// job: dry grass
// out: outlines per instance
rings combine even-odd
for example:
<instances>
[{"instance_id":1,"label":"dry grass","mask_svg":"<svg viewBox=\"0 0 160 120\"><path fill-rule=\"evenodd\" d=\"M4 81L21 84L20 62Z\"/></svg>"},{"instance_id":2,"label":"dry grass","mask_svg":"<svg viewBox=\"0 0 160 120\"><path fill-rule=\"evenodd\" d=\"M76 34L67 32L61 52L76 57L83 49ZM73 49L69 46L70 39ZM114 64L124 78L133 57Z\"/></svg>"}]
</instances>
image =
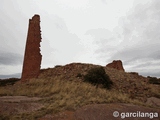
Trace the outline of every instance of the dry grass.
<instances>
[{"instance_id":1,"label":"dry grass","mask_svg":"<svg viewBox=\"0 0 160 120\"><path fill-rule=\"evenodd\" d=\"M0 94L1 96L8 95L14 96L18 95L29 96L36 96L48 98L52 98L51 97L58 100L59 101L60 99L60 102L67 101L68 103L72 101L79 103L94 103L113 102L128 102L130 101L128 98L127 94L124 94L114 90L108 90L101 88L97 88L94 86L88 83L86 83L79 81L68 81L49 79L33 79L28 82L29 83L21 84L17 84L13 86L0 87Z\"/></svg>"},{"instance_id":2,"label":"dry grass","mask_svg":"<svg viewBox=\"0 0 160 120\"><path fill-rule=\"evenodd\" d=\"M82 82L82 80L81 79L76 77L80 72L83 76L87 71L88 69L93 67L93 65L89 65L85 64L86 65L79 64L77 65L71 64L71 66L69 65L62 67L57 67L53 69L49 69L42 73L39 78L35 79L31 79L29 82L21 84L22 83L18 83L12 86L10 86L0 87L0 96L10 96L8 95L15 96L20 95L27 96L31 96L39 97L43 98L40 102L44 104L45 106L44 108L38 111L28 114L27 113L18 115L13 115L9 118L16 119L23 118L34 119L42 116L46 114L58 112L65 110L73 110L73 111L82 106L85 105L96 103L98 104L103 103L112 103L116 102L121 103L129 103L141 105L146 105L143 103L138 99L135 97L139 94L134 94L127 91L133 88L134 88L134 92L136 90L139 92L143 92L139 96L143 97L142 98L147 95L151 95L160 96L160 89L155 88L153 85L149 85L145 80L147 80L145 78L130 74L124 72L120 72L116 70L112 69L105 68L105 69L107 73L110 77L114 84L113 88L111 90L107 90L102 88L97 88L94 86L88 83ZM143 90L144 88L144 91L139 91L137 90ZM142 86L142 89L138 89L136 88L141 88ZM139 81L137 80L142 80L143 81Z\"/></svg>"},{"instance_id":3,"label":"dry grass","mask_svg":"<svg viewBox=\"0 0 160 120\"><path fill-rule=\"evenodd\" d=\"M1 87L0 88L0 95L7 95L16 96L18 95L42 97L44 99L39 102L44 103L45 107L39 111L35 112L31 114L23 114L10 116L13 118L18 119L19 117L22 118L22 116L26 118L28 116L31 120L33 116L33 118L42 116L46 114L59 112L65 110L74 110L84 105L96 103L100 104L101 103L107 103L120 102L124 103L143 104L137 100L129 99L129 95L113 90L108 90L100 88L96 88L96 87L88 83L86 83L79 81L66 81L55 79L33 79L28 82L29 83L21 84L17 84L13 86Z\"/></svg>"}]
</instances>

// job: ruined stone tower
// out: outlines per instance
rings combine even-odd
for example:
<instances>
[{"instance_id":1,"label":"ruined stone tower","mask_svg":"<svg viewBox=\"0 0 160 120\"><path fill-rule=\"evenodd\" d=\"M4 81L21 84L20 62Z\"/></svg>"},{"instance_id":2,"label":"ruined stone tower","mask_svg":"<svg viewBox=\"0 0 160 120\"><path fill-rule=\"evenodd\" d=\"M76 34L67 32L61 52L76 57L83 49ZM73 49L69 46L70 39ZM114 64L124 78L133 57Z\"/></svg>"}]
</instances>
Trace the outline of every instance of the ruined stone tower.
<instances>
[{"instance_id":1,"label":"ruined stone tower","mask_svg":"<svg viewBox=\"0 0 160 120\"><path fill-rule=\"evenodd\" d=\"M113 68L118 70L125 71L123 67L123 64L121 60L114 60L113 62L106 65L106 67L108 67Z\"/></svg>"},{"instance_id":2,"label":"ruined stone tower","mask_svg":"<svg viewBox=\"0 0 160 120\"><path fill-rule=\"evenodd\" d=\"M40 16L38 15L34 15L31 20L30 18L29 20L28 33L26 43L24 59L23 64L22 74L21 81L25 81L31 78L35 78L39 75L41 64L42 54L41 56L40 49L41 36L40 25Z\"/></svg>"}]
</instances>

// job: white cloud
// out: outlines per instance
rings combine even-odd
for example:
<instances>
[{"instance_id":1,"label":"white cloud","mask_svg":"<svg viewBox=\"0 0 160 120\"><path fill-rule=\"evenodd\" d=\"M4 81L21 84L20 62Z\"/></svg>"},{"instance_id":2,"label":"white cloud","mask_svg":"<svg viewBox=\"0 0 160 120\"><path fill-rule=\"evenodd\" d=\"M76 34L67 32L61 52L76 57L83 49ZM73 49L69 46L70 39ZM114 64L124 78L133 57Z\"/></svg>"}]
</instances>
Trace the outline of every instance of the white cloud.
<instances>
[{"instance_id":1,"label":"white cloud","mask_svg":"<svg viewBox=\"0 0 160 120\"><path fill-rule=\"evenodd\" d=\"M159 54L158 55L159 47L159 43L160 35L158 31L160 27L159 20L160 20L159 13L159 8L160 2L157 0L101 0L64 0L39 0L35 1L31 0L24 1L20 0L12 0L8 1L2 0L0 7L0 12L1 16L0 21L1 28L0 29L0 51L4 53L10 53L12 52L16 54L22 55L24 54L24 50L28 27L28 19L32 17L35 14L40 14L41 18L42 44L41 42L42 63L42 67L51 67L57 64L66 64L72 62L86 62L100 64L104 65L110 62L114 59L122 59L127 70L139 70L136 72L145 71L141 65L148 63L153 72L154 68L158 64ZM12 71L21 72L20 67L9 67L10 71L4 70L1 74L6 73L10 74ZM153 61L155 64L149 64L149 61ZM151 71L147 71L142 74L146 74ZM137 61L136 65L133 61ZM133 62L133 66L129 64Z\"/></svg>"}]
</instances>

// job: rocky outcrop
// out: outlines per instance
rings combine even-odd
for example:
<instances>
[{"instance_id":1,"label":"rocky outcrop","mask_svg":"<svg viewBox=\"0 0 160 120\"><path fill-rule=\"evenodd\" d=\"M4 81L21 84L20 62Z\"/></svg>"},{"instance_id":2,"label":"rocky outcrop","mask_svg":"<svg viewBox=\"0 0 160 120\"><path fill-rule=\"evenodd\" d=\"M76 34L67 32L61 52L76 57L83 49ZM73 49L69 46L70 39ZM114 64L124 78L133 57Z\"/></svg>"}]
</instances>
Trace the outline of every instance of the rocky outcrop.
<instances>
[{"instance_id":1,"label":"rocky outcrop","mask_svg":"<svg viewBox=\"0 0 160 120\"><path fill-rule=\"evenodd\" d=\"M123 67L122 61L120 60L114 60L113 62L106 65L106 67L108 67L113 68L118 70L125 71Z\"/></svg>"},{"instance_id":2,"label":"rocky outcrop","mask_svg":"<svg viewBox=\"0 0 160 120\"><path fill-rule=\"evenodd\" d=\"M65 111L54 114L50 114L46 115L43 117L38 120L120 120L124 119L129 120L151 120L149 119L159 120L159 116L158 115L160 111L159 109L135 105L131 104L117 103L112 103L108 104L92 104L84 106L83 106L79 108L75 111ZM154 115L146 115L145 117L141 117L140 114L143 113L150 113ZM127 117L128 114L124 114L126 113L135 113L137 117L130 115L130 117Z\"/></svg>"},{"instance_id":3,"label":"rocky outcrop","mask_svg":"<svg viewBox=\"0 0 160 120\"><path fill-rule=\"evenodd\" d=\"M150 97L149 99L148 97L146 104L150 105L154 107L159 107L160 109L160 99L155 97Z\"/></svg>"},{"instance_id":4,"label":"rocky outcrop","mask_svg":"<svg viewBox=\"0 0 160 120\"><path fill-rule=\"evenodd\" d=\"M29 21L28 34L27 38L25 52L23 66L21 81L26 81L28 79L33 78L38 76L40 71L41 63L42 56L40 52L41 33L40 28L40 16L38 15L34 15L31 20L30 18Z\"/></svg>"}]
</instances>

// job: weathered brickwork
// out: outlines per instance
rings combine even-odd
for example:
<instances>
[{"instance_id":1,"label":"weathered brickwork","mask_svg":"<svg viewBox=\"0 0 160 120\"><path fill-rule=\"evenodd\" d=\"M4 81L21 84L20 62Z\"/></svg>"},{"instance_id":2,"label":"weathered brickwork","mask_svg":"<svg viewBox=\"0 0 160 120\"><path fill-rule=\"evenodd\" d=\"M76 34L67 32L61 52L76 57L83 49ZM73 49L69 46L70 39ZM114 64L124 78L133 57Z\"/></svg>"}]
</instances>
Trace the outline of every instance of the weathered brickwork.
<instances>
[{"instance_id":1,"label":"weathered brickwork","mask_svg":"<svg viewBox=\"0 0 160 120\"><path fill-rule=\"evenodd\" d=\"M122 61L120 60L114 60L113 62L106 65L106 67L108 67L113 68L118 70L125 71L123 67Z\"/></svg>"},{"instance_id":2,"label":"weathered brickwork","mask_svg":"<svg viewBox=\"0 0 160 120\"><path fill-rule=\"evenodd\" d=\"M34 15L31 20L30 18L29 20L28 33L27 38L25 52L23 66L21 81L25 81L31 78L34 78L38 76L40 71L41 66L41 62L42 56L40 52L41 33L40 28L40 16L38 15Z\"/></svg>"}]
</instances>

